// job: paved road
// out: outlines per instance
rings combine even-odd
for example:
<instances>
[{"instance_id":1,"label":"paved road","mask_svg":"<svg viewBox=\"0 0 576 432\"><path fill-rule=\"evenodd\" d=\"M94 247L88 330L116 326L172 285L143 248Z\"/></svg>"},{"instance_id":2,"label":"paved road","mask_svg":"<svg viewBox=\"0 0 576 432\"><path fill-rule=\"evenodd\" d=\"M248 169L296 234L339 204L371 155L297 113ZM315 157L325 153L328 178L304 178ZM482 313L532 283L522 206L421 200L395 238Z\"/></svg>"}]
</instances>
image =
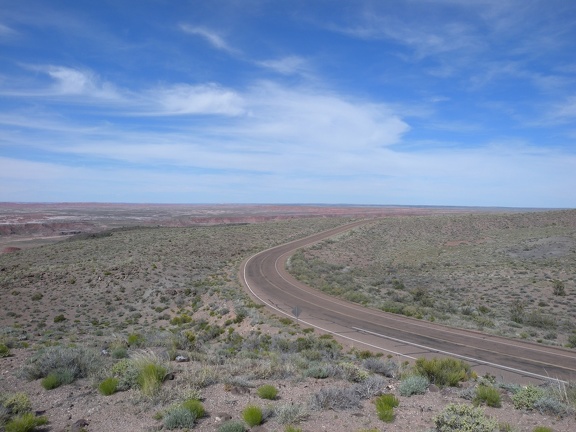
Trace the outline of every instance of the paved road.
<instances>
[{"instance_id":1,"label":"paved road","mask_svg":"<svg viewBox=\"0 0 576 432\"><path fill-rule=\"evenodd\" d=\"M479 374L489 372L505 379L513 379L520 382L549 377L562 380L576 380L576 351L488 335L477 331L461 330L385 312L335 298L302 284L286 272L285 265L287 259L298 249L371 222L367 221L357 221L261 252L247 259L242 265L240 271L241 280L252 296L278 314L294 317L294 307L299 307L299 320L303 324L331 333L346 344L363 349L369 348L393 355L400 360L446 355L455 356L467 360Z\"/></svg>"}]
</instances>

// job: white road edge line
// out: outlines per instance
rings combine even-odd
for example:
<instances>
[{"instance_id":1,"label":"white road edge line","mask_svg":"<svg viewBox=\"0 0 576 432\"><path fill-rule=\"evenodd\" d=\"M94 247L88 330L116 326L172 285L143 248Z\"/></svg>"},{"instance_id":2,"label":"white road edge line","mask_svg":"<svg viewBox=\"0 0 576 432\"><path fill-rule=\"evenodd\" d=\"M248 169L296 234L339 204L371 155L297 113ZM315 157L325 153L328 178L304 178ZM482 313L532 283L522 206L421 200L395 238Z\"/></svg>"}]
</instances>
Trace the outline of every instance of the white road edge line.
<instances>
[{"instance_id":1,"label":"white road edge line","mask_svg":"<svg viewBox=\"0 0 576 432\"><path fill-rule=\"evenodd\" d=\"M494 367L512 372L530 376L545 380L550 380L567 384L568 382L547 376L542 375L498 364L485 361L475 358L461 355L437 349L414 343L408 342L395 338L367 330L355 327L352 327L352 329L362 332L380 337L413 346L430 351L439 353L481 364Z\"/></svg>"}]
</instances>

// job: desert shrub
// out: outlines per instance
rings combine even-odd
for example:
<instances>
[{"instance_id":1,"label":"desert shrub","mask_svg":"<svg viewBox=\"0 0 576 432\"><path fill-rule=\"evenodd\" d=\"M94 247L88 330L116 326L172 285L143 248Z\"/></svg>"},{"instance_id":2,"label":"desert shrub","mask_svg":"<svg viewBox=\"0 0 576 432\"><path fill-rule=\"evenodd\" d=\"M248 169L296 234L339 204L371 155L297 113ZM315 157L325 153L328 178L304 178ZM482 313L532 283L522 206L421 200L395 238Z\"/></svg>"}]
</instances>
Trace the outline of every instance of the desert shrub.
<instances>
[{"instance_id":1,"label":"desert shrub","mask_svg":"<svg viewBox=\"0 0 576 432\"><path fill-rule=\"evenodd\" d=\"M251 427L253 427L261 424L263 419L263 413L261 408L257 406L253 405L248 405L242 412L242 416L245 422Z\"/></svg>"},{"instance_id":2,"label":"desert shrub","mask_svg":"<svg viewBox=\"0 0 576 432\"><path fill-rule=\"evenodd\" d=\"M297 423L304 420L308 417L308 412L304 406L299 404L284 404L286 405L281 405L275 408L276 421L280 424L284 425Z\"/></svg>"},{"instance_id":3,"label":"desert shrub","mask_svg":"<svg viewBox=\"0 0 576 432\"><path fill-rule=\"evenodd\" d=\"M533 385L529 385L520 389L516 393L512 395L512 399L515 409L523 409L532 410L536 401L546 395L546 393L544 389L537 387Z\"/></svg>"},{"instance_id":4,"label":"desert shrub","mask_svg":"<svg viewBox=\"0 0 576 432\"><path fill-rule=\"evenodd\" d=\"M393 421L395 417L393 407L392 407L385 405L376 405L377 412L378 416L379 419L384 422L389 423L393 422Z\"/></svg>"},{"instance_id":5,"label":"desert shrub","mask_svg":"<svg viewBox=\"0 0 576 432\"><path fill-rule=\"evenodd\" d=\"M31 411L32 407L29 397L25 393L19 392L18 393L10 394L4 396L1 401L1 405L7 409L11 414L22 414Z\"/></svg>"},{"instance_id":6,"label":"desert shrub","mask_svg":"<svg viewBox=\"0 0 576 432\"><path fill-rule=\"evenodd\" d=\"M557 321L555 317L541 310L533 310L524 316L524 324L539 328L546 329L555 329L557 326Z\"/></svg>"},{"instance_id":7,"label":"desert shrub","mask_svg":"<svg viewBox=\"0 0 576 432\"><path fill-rule=\"evenodd\" d=\"M572 334L568 336L567 347L572 348L576 348L576 334Z\"/></svg>"},{"instance_id":8,"label":"desert shrub","mask_svg":"<svg viewBox=\"0 0 576 432\"><path fill-rule=\"evenodd\" d=\"M399 405L399 400L392 394L384 394L376 399L374 403L375 403L376 408L379 419L383 421L388 423L394 421L394 413L393 409Z\"/></svg>"},{"instance_id":9,"label":"desert shrub","mask_svg":"<svg viewBox=\"0 0 576 432\"><path fill-rule=\"evenodd\" d=\"M152 363L140 365L137 379L138 385L143 394L150 396L156 393L159 389L167 372L166 368L160 365Z\"/></svg>"},{"instance_id":10,"label":"desert shrub","mask_svg":"<svg viewBox=\"0 0 576 432\"><path fill-rule=\"evenodd\" d=\"M163 360L154 353L150 351L144 351L134 355L131 359L129 359L137 371L136 382L142 393L147 396L152 396L159 390L164 379L168 371L168 369Z\"/></svg>"},{"instance_id":11,"label":"desert shrub","mask_svg":"<svg viewBox=\"0 0 576 432\"><path fill-rule=\"evenodd\" d=\"M546 389L549 394L559 401L568 406L572 408L576 408L576 382L565 382L557 380L550 380L548 384Z\"/></svg>"},{"instance_id":12,"label":"desert shrub","mask_svg":"<svg viewBox=\"0 0 576 432\"><path fill-rule=\"evenodd\" d=\"M324 379L329 377L334 374L331 366L327 365L319 364L312 365L303 372L304 376L318 379Z\"/></svg>"},{"instance_id":13,"label":"desert shrub","mask_svg":"<svg viewBox=\"0 0 576 432\"><path fill-rule=\"evenodd\" d=\"M551 396L545 396L536 400L533 405L533 408L537 410L544 415L553 415L557 417L564 417L570 415L574 413L574 408L571 407L565 404L556 398Z\"/></svg>"},{"instance_id":14,"label":"desert shrub","mask_svg":"<svg viewBox=\"0 0 576 432\"><path fill-rule=\"evenodd\" d=\"M415 367L415 371L417 375L421 375L426 377L433 383L441 387L448 386L457 386L459 382L468 380L471 374L471 367L464 361L451 358L433 358L429 360L425 358L420 358L416 360Z\"/></svg>"},{"instance_id":15,"label":"desert shrub","mask_svg":"<svg viewBox=\"0 0 576 432\"><path fill-rule=\"evenodd\" d=\"M164 427L169 430L176 429L188 428L192 428L196 420L195 414L185 408L180 406L172 409L165 413L163 420Z\"/></svg>"},{"instance_id":16,"label":"desert shrub","mask_svg":"<svg viewBox=\"0 0 576 432\"><path fill-rule=\"evenodd\" d=\"M204 407L201 401L197 399L188 399L181 404L181 406L189 411L196 416L194 417L196 418L201 418L205 416L206 412Z\"/></svg>"},{"instance_id":17,"label":"desert shrub","mask_svg":"<svg viewBox=\"0 0 576 432\"><path fill-rule=\"evenodd\" d=\"M382 394L382 392L386 387L387 383L382 377L378 376L371 376L360 383L356 384L352 388L358 395L362 399L370 398L374 396Z\"/></svg>"},{"instance_id":18,"label":"desert shrub","mask_svg":"<svg viewBox=\"0 0 576 432\"><path fill-rule=\"evenodd\" d=\"M129 359L123 359L118 362L112 366L111 373L113 377L118 379L117 391L124 391L137 386L138 376L138 370L135 364Z\"/></svg>"},{"instance_id":19,"label":"desert shrub","mask_svg":"<svg viewBox=\"0 0 576 432\"><path fill-rule=\"evenodd\" d=\"M276 399L278 392L277 388L272 385L267 384L262 386L257 389L257 392L260 398L265 399L272 400Z\"/></svg>"},{"instance_id":20,"label":"desert shrub","mask_svg":"<svg viewBox=\"0 0 576 432\"><path fill-rule=\"evenodd\" d=\"M360 406L360 397L357 391L353 388L325 388L314 394L312 396L309 403L311 409L316 410L328 409L337 410L353 409Z\"/></svg>"},{"instance_id":21,"label":"desert shrub","mask_svg":"<svg viewBox=\"0 0 576 432\"><path fill-rule=\"evenodd\" d=\"M59 314L53 318L54 323L58 323L62 322L66 320L66 318L63 314Z\"/></svg>"},{"instance_id":22,"label":"desert shrub","mask_svg":"<svg viewBox=\"0 0 576 432\"><path fill-rule=\"evenodd\" d=\"M383 375L387 377L391 378L395 377L398 371L398 366L395 362L391 361L383 361L373 357L371 357L366 359L362 362L362 366L369 371L375 373Z\"/></svg>"},{"instance_id":23,"label":"desert shrub","mask_svg":"<svg viewBox=\"0 0 576 432\"><path fill-rule=\"evenodd\" d=\"M243 423L239 421L235 420L231 420L224 423L218 428L218 432L245 432L246 429Z\"/></svg>"},{"instance_id":24,"label":"desert shrub","mask_svg":"<svg viewBox=\"0 0 576 432\"><path fill-rule=\"evenodd\" d=\"M557 280L553 280L553 294L557 296L566 296L566 294L565 285L563 281Z\"/></svg>"},{"instance_id":25,"label":"desert shrub","mask_svg":"<svg viewBox=\"0 0 576 432\"><path fill-rule=\"evenodd\" d=\"M498 429L498 423L493 419L487 417L482 409L468 405L456 404L449 404L441 413L434 417L434 421L437 432L493 432Z\"/></svg>"},{"instance_id":26,"label":"desert shrub","mask_svg":"<svg viewBox=\"0 0 576 432\"><path fill-rule=\"evenodd\" d=\"M47 348L39 351L20 371L20 375L29 381L46 377L52 373L61 370L67 370L72 372L74 379L87 377L101 369L103 362L102 356L97 351L84 348L73 347L73 348L56 346Z\"/></svg>"},{"instance_id":27,"label":"desert shrub","mask_svg":"<svg viewBox=\"0 0 576 432\"><path fill-rule=\"evenodd\" d=\"M75 378L75 371L70 369L62 368L63 369L58 369L50 373L49 375L42 379L41 384L46 390L54 389L63 385L69 384L73 382Z\"/></svg>"},{"instance_id":28,"label":"desert shrub","mask_svg":"<svg viewBox=\"0 0 576 432\"><path fill-rule=\"evenodd\" d=\"M6 344L2 343L0 343L0 358L6 357L10 356L10 349Z\"/></svg>"},{"instance_id":29,"label":"desert shrub","mask_svg":"<svg viewBox=\"0 0 576 432\"><path fill-rule=\"evenodd\" d=\"M427 389L430 384L428 378L418 375L409 375L402 379L399 385L398 389L401 396L407 397L418 394L425 394Z\"/></svg>"},{"instance_id":30,"label":"desert shrub","mask_svg":"<svg viewBox=\"0 0 576 432\"><path fill-rule=\"evenodd\" d=\"M113 377L110 377L102 381L98 387L99 392L104 395L107 396L114 394L116 392L118 385L118 379Z\"/></svg>"},{"instance_id":31,"label":"desert shrub","mask_svg":"<svg viewBox=\"0 0 576 432\"><path fill-rule=\"evenodd\" d=\"M369 373L365 370L362 369L356 365L352 363L346 362L342 362L338 364L338 375L344 379L348 381L355 382L361 382L369 377Z\"/></svg>"},{"instance_id":32,"label":"desert shrub","mask_svg":"<svg viewBox=\"0 0 576 432\"><path fill-rule=\"evenodd\" d=\"M33 413L26 413L17 416L12 419L6 423L5 428L5 432L29 432L33 431L36 427L44 425L48 423L47 417L43 416L36 417Z\"/></svg>"},{"instance_id":33,"label":"desert shrub","mask_svg":"<svg viewBox=\"0 0 576 432\"><path fill-rule=\"evenodd\" d=\"M125 347L115 347L111 352L111 357L115 359L121 359L126 358L128 357L127 350Z\"/></svg>"},{"instance_id":34,"label":"desert shrub","mask_svg":"<svg viewBox=\"0 0 576 432\"><path fill-rule=\"evenodd\" d=\"M133 333L128 335L127 342L129 346L134 347L141 347L143 346L145 342L145 338L140 334L136 333Z\"/></svg>"},{"instance_id":35,"label":"desert shrub","mask_svg":"<svg viewBox=\"0 0 576 432\"><path fill-rule=\"evenodd\" d=\"M484 403L490 407L501 407L501 396L499 390L490 386L480 385L476 388L475 395L473 401L474 405L480 405Z\"/></svg>"}]
</instances>

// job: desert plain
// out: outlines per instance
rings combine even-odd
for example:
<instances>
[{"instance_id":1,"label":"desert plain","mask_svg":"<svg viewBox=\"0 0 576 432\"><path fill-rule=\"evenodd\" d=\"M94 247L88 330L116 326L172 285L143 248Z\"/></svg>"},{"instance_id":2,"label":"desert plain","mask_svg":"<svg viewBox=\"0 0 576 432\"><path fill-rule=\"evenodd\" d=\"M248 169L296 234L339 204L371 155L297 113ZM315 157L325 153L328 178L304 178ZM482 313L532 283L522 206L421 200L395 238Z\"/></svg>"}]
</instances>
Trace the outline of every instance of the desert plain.
<instances>
[{"instance_id":1,"label":"desert plain","mask_svg":"<svg viewBox=\"0 0 576 432\"><path fill-rule=\"evenodd\" d=\"M567 349L576 364L576 210L559 210L368 206L35 204L4 203L0 205L0 323L2 428L15 431L14 420L27 413L47 421L35 429L55 431L250 430L283 431L420 431L451 430L442 419L450 405L485 411L477 429L497 425L493 430L532 431L540 425L554 431L575 431L576 384L554 380L533 384L505 382L497 376L475 376L472 370L455 386L435 384L433 379L413 394L406 382L418 372L400 359L347 346L346 342L273 314L248 295L238 277L239 264L259 251L356 220L371 219L372 223L295 252L289 261L288 271L309 286L354 303L413 318ZM399 400L391 419L381 420L377 399L389 393ZM161 376L151 388L144 384L136 366L150 363ZM489 406L476 396L479 388L497 389L500 406ZM205 412L186 417L182 405L191 400L201 403ZM252 426L245 413L248 406L261 409L262 419ZM103 393L102 382L116 379L117 387L109 396ZM541 398L523 405L526 387ZM271 398L263 396L262 386L272 386L278 393ZM28 401L19 413L13 400ZM56 386L50 388L47 378L56 377Z\"/></svg>"}]
</instances>

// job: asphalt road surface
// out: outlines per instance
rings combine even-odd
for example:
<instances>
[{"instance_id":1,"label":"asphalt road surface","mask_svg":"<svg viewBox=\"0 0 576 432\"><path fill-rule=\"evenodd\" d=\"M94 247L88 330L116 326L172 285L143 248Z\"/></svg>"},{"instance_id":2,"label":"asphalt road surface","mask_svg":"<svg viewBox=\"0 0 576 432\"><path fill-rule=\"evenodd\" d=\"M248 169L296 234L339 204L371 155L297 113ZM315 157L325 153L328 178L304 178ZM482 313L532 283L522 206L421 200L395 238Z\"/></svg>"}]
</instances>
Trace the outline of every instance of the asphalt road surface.
<instances>
[{"instance_id":1,"label":"asphalt road surface","mask_svg":"<svg viewBox=\"0 0 576 432\"><path fill-rule=\"evenodd\" d=\"M477 331L463 330L389 313L332 297L301 283L287 273L285 267L287 259L298 249L365 224L372 221L358 221L263 251L247 259L240 268L240 277L245 287L253 297L279 315L288 316L306 326L311 326L323 332L332 334L340 341L349 346L383 352L396 358L400 361L413 360L419 357L450 356L463 359L470 363L478 374L490 373L500 378L517 382L528 382L549 379L576 380L576 351L490 335Z\"/></svg>"}]
</instances>

